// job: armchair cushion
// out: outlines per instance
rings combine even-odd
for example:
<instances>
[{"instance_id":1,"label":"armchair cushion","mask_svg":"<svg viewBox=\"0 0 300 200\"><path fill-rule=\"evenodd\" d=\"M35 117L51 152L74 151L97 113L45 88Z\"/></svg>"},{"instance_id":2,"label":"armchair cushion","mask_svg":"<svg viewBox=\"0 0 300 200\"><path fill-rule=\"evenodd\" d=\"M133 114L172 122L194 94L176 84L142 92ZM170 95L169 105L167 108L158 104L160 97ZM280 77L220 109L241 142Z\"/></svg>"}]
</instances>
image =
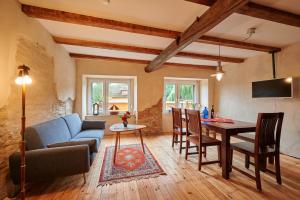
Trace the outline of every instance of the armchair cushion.
<instances>
[{"instance_id":1,"label":"armchair cushion","mask_svg":"<svg viewBox=\"0 0 300 200\"><path fill-rule=\"evenodd\" d=\"M85 140L71 141L59 143L56 143L47 145L48 148L63 147L69 146L84 145L88 145L89 147L90 152L98 152L97 139L87 139Z\"/></svg>"}]
</instances>

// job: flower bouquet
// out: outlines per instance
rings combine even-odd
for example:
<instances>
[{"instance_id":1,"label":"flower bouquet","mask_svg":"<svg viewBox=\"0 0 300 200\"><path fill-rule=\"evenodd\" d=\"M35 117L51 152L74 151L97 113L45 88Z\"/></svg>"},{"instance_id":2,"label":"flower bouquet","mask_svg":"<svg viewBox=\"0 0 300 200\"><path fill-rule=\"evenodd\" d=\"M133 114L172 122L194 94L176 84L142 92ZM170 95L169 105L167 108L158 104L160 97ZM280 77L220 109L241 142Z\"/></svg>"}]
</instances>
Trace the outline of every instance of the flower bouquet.
<instances>
[{"instance_id":1,"label":"flower bouquet","mask_svg":"<svg viewBox=\"0 0 300 200\"><path fill-rule=\"evenodd\" d=\"M126 111L128 112L124 113L125 114L121 117L124 127L127 127L128 123L128 120L131 116L130 112Z\"/></svg>"}]
</instances>

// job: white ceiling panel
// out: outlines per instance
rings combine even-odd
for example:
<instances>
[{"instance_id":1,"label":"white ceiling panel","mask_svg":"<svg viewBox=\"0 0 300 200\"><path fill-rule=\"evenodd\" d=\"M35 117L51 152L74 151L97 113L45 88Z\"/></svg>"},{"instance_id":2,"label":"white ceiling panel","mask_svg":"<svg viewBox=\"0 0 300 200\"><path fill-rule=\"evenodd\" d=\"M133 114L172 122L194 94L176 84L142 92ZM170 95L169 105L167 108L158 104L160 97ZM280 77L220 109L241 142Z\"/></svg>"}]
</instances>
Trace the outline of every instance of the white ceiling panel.
<instances>
[{"instance_id":1,"label":"white ceiling panel","mask_svg":"<svg viewBox=\"0 0 300 200\"><path fill-rule=\"evenodd\" d=\"M81 39L96 41L100 41L113 43L120 44L125 44L135 46L154 48L162 49L169 45L173 40L173 39L159 37L139 34L132 33L114 30L100 28L88 26L60 22L38 19L41 23L52 35L59 36Z\"/></svg>"},{"instance_id":2,"label":"white ceiling panel","mask_svg":"<svg viewBox=\"0 0 300 200\"><path fill-rule=\"evenodd\" d=\"M252 27L256 27L256 33L246 42L262 44L278 47L284 47L300 41L300 28L269 21L264 20L238 14L233 14L227 18L214 28L207 33L207 35L224 38L242 41L247 38L247 30Z\"/></svg>"}]
</instances>

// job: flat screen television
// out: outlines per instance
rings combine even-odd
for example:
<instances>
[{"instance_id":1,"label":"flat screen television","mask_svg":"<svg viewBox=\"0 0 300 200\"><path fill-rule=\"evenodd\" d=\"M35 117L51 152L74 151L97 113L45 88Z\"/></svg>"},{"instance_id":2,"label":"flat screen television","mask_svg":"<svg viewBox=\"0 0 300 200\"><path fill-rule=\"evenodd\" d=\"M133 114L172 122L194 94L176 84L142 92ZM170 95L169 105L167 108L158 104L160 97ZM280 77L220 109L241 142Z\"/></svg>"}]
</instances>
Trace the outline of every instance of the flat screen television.
<instances>
[{"instance_id":1,"label":"flat screen television","mask_svg":"<svg viewBox=\"0 0 300 200\"><path fill-rule=\"evenodd\" d=\"M252 82L252 97L255 98L263 98L274 97L285 98L289 98L293 97L293 79L291 78L280 78L282 79L277 79L260 81Z\"/></svg>"}]
</instances>

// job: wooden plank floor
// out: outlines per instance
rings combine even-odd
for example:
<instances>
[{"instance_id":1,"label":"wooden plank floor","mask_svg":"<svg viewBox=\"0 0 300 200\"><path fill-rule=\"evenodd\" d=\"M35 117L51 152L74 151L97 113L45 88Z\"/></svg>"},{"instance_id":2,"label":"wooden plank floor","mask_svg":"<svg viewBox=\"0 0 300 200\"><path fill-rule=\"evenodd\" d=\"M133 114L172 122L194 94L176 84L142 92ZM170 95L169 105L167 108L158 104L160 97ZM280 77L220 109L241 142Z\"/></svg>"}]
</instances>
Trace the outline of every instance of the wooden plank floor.
<instances>
[{"instance_id":1,"label":"wooden plank floor","mask_svg":"<svg viewBox=\"0 0 300 200\"><path fill-rule=\"evenodd\" d=\"M291 200L300 198L300 160L283 155L281 157L281 167L283 184L278 186L274 177L261 172L263 192L257 192L254 181L236 171L232 171L230 180L224 180L221 175L221 170L217 164L203 166L201 173L197 169L197 155L191 155L187 162L184 158L184 153L179 155L177 146L173 149L171 146L171 135L163 135L159 136L148 136L143 139L166 172L167 176L162 176L155 178L120 183L102 187L97 187L104 151L106 146L114 145L114 137L107 137L102 141L101 148L87 176L87 182L84 186L82 175L60 178L51 182L30 184L28 190L28 199L37 200L55 200L70 199L74 200L89 199L93 200L102 199L110 199L115 200L124 199L129 200L140 199L144 200L151 199L168 199L172 200L187 199L254 199L281 199L279 200L287 199ZM134 136L121 136L121 144L126 144L139 143L139 139ZM234 154L234 164L244 170L244 160L241 154ZM214 159L217 157L216 148L212 147L208 149L208 159ZM250 167L250 171L253 171L253 167Z\"/></svg>"}]
</instances>

